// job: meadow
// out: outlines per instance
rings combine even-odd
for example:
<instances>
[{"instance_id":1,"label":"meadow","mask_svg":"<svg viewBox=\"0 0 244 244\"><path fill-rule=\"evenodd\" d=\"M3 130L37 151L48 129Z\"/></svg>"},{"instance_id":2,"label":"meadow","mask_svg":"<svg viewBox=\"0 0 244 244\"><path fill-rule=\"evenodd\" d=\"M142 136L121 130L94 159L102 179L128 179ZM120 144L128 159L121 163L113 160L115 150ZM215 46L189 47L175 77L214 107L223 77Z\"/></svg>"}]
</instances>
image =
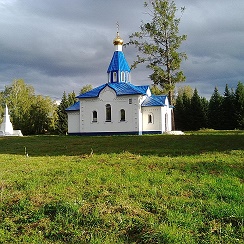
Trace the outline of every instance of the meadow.
<instances>
[{"instance_id":1,"label":"meadow","mask_svg":"<svg viewBox=\"0 0 244 244\"><path fill-rule=\"evenodd\" d=\"M244 191L243 187L244 173L244 131L200 131L178 136L168 135L121 136L87 137L49 136L0 137L0 243L30 243L34 244L65 243L111 243L187 243L222 243L227 244L244 243Z\"/></svg>"}]
</instances>

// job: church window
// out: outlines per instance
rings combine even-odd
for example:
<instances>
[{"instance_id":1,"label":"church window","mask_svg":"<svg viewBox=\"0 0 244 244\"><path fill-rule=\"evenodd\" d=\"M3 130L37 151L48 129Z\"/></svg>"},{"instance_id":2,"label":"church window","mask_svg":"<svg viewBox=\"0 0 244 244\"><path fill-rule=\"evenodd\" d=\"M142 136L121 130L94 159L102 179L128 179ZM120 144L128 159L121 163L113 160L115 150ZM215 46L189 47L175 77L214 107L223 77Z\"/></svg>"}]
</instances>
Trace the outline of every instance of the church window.
<instances>
[{"instance_id":1,"label":"church window","mask_svg":"<svg viewBox=\"0 0 244 244\"><path fill-rule=\"evenodd\" d=\"M97 111L93 111L92 113L93 119L92 117L92 122L97 122Z\"/></svg>"},{"instance_id":2,"label":"church window","mask_svg":"<svg viewBox=\"0 0 244 244\"><path fill-rule=\"evenodd\" d=\"M130 97L129 101L129 104L132 104L132 99Z\"/></svg>"},{"instance_id":3,"label":"church window","mask_svg":"<svg viewBox=\"0 0 244 244\"><path fill-rule=\"evenodd\" d=\"M152 114L148 114L148 123L153 123L153 115Z\"/></svg>"},{"instance_id":4,"label":"church window","mask_svg":"<svg viewBox=\"0 0 244 244\"><path fill-rule=\"evenodd\" d=\"M121 72L121 80L124 81L125 81L125 72Z\"/></svg>"},{"instance_id":5,"label":"church window","mask_svg":"<svg viewBox=\"0 0 244 244\"><path fill-rule=\"evenodd\" d=\"M115 72L113 72L113 82L117 82L117 73Z\"/></svg>"},{"instance_id":6,"label":"church window","mask_svg":"<svg viewBox=\"0 0 244 244\"><path fill-rule=\"evenodd\" d=\"M108 83L110 83L110 73L108 73Z\"/></svg>"},{"instance_id":7,"label":"church window","mask_svg":"<svg viewBox=\"0 0 244 244\"><path fill-rule=\"evenodd\" d=\"M106 122L111 122L111 105L110 104L106 104Z\"/></svg>"},{"instance_id":8,"label":"church window","mask_svg":"<svg viewBox=\"0 0 244 244\"><path fill-rule=\"evenodd\" d=\"M122 109L120 111L120 121L125 121L125 111L126 110Z\"/></svg>"},{"instance_id":9,"label":"church window","mask_svg":"<svg viewBox=\"0 0 244 244\"><path fill-rule=\"evenodd\" d=\"M128 72L126 72L126 80L129 81L130 81L130 73Z\"/></svg>"}]
</instances>

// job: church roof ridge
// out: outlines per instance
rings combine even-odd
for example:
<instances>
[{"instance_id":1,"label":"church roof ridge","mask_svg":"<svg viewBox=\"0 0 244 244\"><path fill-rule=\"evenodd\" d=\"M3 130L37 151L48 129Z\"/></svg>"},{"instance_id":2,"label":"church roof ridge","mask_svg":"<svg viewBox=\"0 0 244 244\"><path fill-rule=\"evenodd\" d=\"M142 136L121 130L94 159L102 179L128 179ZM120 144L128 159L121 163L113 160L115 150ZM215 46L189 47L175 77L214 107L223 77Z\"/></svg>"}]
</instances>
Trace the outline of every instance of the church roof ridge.
<instances>
[{"instance_id":1,"label":"church roof ridge","mask_svg":"<svg viewBox=\"0 0 244 244\"><path fill-rule=\"evenodd\" d=\"M120 82L122 83L107 83L97 87L83 94L81 94L76 98L94 98L98 97L101 91L107 86L114 90L115 92L118 96L129 95L137 95L139 94L146 95L146 92L149 87L150 86L136 86L130 83L124 83Z\"/></svg>"}]
</instances>

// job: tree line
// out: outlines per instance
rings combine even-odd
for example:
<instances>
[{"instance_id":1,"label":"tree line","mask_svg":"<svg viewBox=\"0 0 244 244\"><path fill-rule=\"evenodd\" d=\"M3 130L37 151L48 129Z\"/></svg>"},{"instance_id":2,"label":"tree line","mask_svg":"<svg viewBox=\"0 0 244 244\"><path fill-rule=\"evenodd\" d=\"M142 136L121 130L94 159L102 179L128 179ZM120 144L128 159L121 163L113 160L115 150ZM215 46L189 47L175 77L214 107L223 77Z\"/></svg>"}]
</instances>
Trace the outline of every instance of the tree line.
<instances>
[{"instance_id":1,"label":"tree line","mask_svg":"<svg viewBox=\"0 0 244 244\"><path fill-rule=\"evenodd\" d=\"M189 131L190 130L198 130L202 128L209 128L219 130L223 130L244 129L244 87L243 83L239 82L235 90L231 89L230 90L227 84L223 95L221 95L216 86L209 101L205 98L199 96L197 89L192 92L190 88L180 90L175 102L174 114L175 116L175 125L177 130Z\"/></svg>"},{"instance_id":2,"label":"tree line","mask_svg":"<svg viewBox=\"0 0 244 244\"><path fill-rule=\"evenodd\" d=\"M66 134L68 130L67 114L65 109L76 102L76 96L74 92L67 93L64 91L59 105L48 96L36 95L33 87L25 83L24 80L15 80L10 86L6 86L4 91L0 92L0 122L1 122L4 110L5 104L8 105L11 119L14 129L20 129L24 135L43 134ZM224 94L220 95L216 87L209 101L205 98L199 96L197 89L193 91L191 87L187 86L179 89L175 102L174 108L175 122L176 129L185 131L194 130L198 130L202 128L210 128L218 130L244 129L244 87L243 83L239 82L235 90L230 89L226 86ZM80 94L84 93L92 89L92 85L85 85L80 89ZM152 93L159 95L162 91L153 86Z\"/></svg>"},{"instance_id":3,"label":"tree line","mask_svg":"<svg viewBox=\"0 0 244 244\"><path fill-rule=\"evenodd\" d=\"M6 86L4 90L0 92L0 122L1 124L4 111L5 105L7 105L9 109L10 118L12 123L15 130L21 130L24 135L45 134L66 134L68 130L68 119L67 114L64 110L76 102L76 96L74 92L66 93L64 90L60 104L58 104L52 99L48 96L36 95L33 87L25 83L23 79L18 80L14 80L10 86ZM80 94L85 92L92 89L92 85L86 85L81 88Z\"/></svg>"}]
</instances>

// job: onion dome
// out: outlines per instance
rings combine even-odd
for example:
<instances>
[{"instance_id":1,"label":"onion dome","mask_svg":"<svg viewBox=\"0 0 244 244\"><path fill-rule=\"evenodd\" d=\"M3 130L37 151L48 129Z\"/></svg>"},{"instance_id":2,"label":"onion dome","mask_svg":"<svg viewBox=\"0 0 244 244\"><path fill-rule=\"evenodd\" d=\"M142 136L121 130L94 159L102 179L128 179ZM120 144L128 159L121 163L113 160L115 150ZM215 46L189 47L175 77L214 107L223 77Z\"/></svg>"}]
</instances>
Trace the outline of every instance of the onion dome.
<instances>
[{"instance_id":1,"label":"onion dome","mask_svg":"<svg viewBox=\"0 0 244 244\"><path fill-rule=\"evenodd\" d=\"M123 39L119 36L119 32L117 32L117 36L116 37L113 41L113 44L116 45L123 45Z\"/></svg>"}]
</instances>

